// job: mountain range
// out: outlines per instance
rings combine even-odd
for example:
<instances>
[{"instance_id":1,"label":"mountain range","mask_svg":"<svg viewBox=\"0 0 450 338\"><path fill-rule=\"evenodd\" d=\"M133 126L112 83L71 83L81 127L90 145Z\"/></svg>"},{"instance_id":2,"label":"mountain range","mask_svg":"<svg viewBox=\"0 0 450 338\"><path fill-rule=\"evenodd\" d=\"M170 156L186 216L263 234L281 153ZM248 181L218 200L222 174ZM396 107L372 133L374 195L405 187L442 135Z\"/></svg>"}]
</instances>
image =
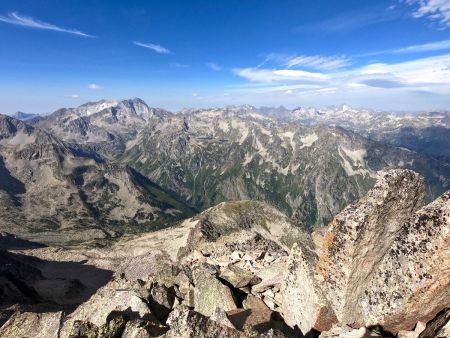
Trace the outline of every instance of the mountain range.
<instances>
[{"instance_id":1,"label":"mountain range","mask_svg":"<svg viewBox=\"0 0 450 338\"><path fill-rule=\"evenodd\" d=\"M450 187L450 163L448 156L449 112L414 114L379 113L364 109L355 109L345 105L323 109L255 108L249 105L209 109L186 109L178 113L150 107L141 99L90 102L75 108L62 108L51 114L20 121L12 117L0 116L0 148L2 179L0 188L3 214L0 230L14 229L29 239L47 242L83 241L93 238L108 240L124 233L146 231L167 226L194 213L228 200L257 200L266 202L283 211L302 228L312 229L325 225L345 206L363 196L373 186L377 170L397 167L415 170L425 176L427 201L435 198Z\"/></svg>"}]
</instances>

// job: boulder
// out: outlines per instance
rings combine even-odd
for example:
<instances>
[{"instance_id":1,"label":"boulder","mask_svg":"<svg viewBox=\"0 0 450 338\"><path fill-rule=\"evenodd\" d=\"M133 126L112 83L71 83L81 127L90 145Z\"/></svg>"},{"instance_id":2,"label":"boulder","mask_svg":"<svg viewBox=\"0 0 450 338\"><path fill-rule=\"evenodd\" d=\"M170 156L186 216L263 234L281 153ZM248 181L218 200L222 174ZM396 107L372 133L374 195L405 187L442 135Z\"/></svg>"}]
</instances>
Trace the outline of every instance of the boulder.
<instances>
[{"instance_id":1,"label":"boulder","mask_svg":"<svg viewBox=\"0 0 450 338\"><path fill-rule=\"evenodd\" d=\"M97 326L89 322L75 321L70 334L68 338L102 338L106 337L111 338L121 338L126 324L126 319L119 315L111 319L108 319L106 323L100 327Z\"/></svg>"},{"instance_id":2,"label":"boulder","mask_svg":"<svg viewBox=\"0 0 450 338\"><path fill-rule=\"evenodd\" d=\"M34 338L59 338L59 333L62 317L62 312L35 313L27 312L20 313L16 311L0 329L0 337L5 338L30 337L31 333Z\"/></svg>"},{"instance_id":3,"label":"boulder","mask_svg":"<svg viewBox=\"0 0 450 338\"><path fill-rule=\"evenodd\" d=\"M240 268L232 264L230 264L225 267L221 269L220 278L226 281L234 287L237 288L241 288L250 285L254 285L260 283L261 279L250 272Z\"/></svg>"},{"instance_id":4,"label":"boulder","mask_svg":"<svg viewBox=\"0 0 450 338\"><path fill-rule=\"evenodd\" d=\"M216 278L214 270L205 265L204 265L194 267L193 272L193 278L195 286L194 293L194 307L196 311L208 317L212 315L217 305L225 311L236 309L236 304L231 290Z\"/></svg>"},{"instance_id":5,"label":"boulder","mask_svg":"<svg viewBox=\"0 0 450 338\"><path fill-rule=\"evenodd\" d=\"M262 281L252 287L252 292L261 293L272 287L281 285L286 269L287 257L283 257L283 258L262 269L257 273L257 277Z\"/></svg>"},{"instance_id":6,"label":"boulder","mask_svg":"<svg viewBox=\"0 0 450 338\"><path fill-rule=\"evenodd\" d=\"M209 338L213 337L230 338L244 338L246 336L237 330L223 325L217 322L212 320L207 317L184 306L178 306L169 315L166 324L169 325L170 329L165 336L167 338Z\"/></svg>"},{"instance_id":7,"label":"boulder","mask_svg":"<svg viewBox=\"0 0 450 338\"><path fill-rule=\"evenodd\" d=\"M75 311L68 315L61 331L61 338L68 337L76 321L91 323L97 327L101 327L106 324L109 316L114 312L126 312L131 316L142 318L145 316L151 316L151 312L145 300L141 297L140 292L134 289L137 286L123 279L117 279L110 282L99 290L86 302L80 305Z\"/></svg>"}]
</instances>

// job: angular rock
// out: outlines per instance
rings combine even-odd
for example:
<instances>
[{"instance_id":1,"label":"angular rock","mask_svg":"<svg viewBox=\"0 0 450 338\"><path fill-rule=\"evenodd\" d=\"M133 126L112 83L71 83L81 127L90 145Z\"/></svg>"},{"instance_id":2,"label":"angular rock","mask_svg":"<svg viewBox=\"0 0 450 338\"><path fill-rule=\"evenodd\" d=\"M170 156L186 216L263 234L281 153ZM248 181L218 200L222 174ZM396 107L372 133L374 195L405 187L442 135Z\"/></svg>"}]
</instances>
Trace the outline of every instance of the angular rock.
<instances>
[{"instance_id":1,"label":"angular rock","mask_svg":"<svg viewBox=\"0 0 450 338\"><path fill-rule=\"evenodd\" d=\"M244 338L246 336L237 330L220 324L197 312L193 311L188 308L183 306L179 306L172 311L169 316L166 323L171 328L165 335L166 338L209 338L213 337L230 338Z\"/></svg>"},{"instance_id":2,"label":"angular rock","mask_svg":"<svg viewBox=\"0 0 450 338\"><path fill-rule=\"evenodd\" d=\"M180 298L184 299L183 300L183 304L193 308L195 306L194 301L194 287L191 283L189 278L185 273L181 272L176 276L175 280L175 284L178 286L178 290L180 294Z\"/></svg>"},{"instance_id":3,"label":"angular rock","mask_svg":"<svg viewBox=\"0 0 450 338\"><path fill-rule=\"evenodd\" d=\"M194 307L196 311L206 316L211 316L213 313L216 306L220 307L226 311L232 310L237 308L233 295L230 289L219 281L212 270L204 266L196 266L193 271L193 278L195 286L194 293Z\"/></svg>"},{"instance_id":4,"label":"angular rock","mask_svg":"<svg viewBox=\"0 0 450 338\"><path fill-rule=\"evenodd\" d=\"M303 249L299 246L294 244L291 250L284 280L281 289L282 297L282 312L286 323L292 327L298 326L304 335L313 330L320 331L326 331L330 329L334 323L337 323L336 315L315 278L314 273L314 269L317 258L313 253L305 254Z\"/></svg>"},{"instance_id":5,"label":"angular rock","mask_svg":"<svg viewBox=\"0 0 450 338\"><path fill-rule=\"evenodd\" d=\"M62 317L62 312L37 313L25 312L24 313L16 312L8 320L0 329L0 337L5 338L30 337L31 336L38 338L59 338L59 333Z\"/></svg>"},{"instance_id":6,"label":"angular rock","mask_svg":"<svg viewBox=\"0 0 450 338\"><path fill-rule=\"evenodd\" d=\"M210 317L210 319L215 321L220 324L231 328L236 329L236 328L231 322L228 317L227 313L222 309L220 307L216 307L213 312L213 313Z\"/></svg>"},{"instance_id":7,"label":"angular rock","mask_svg":"<svg viewBox=\"0 0 450 338\"><path fill-rule=\"evenodd\" d=\"M75 321L74 325L70 334L69 338L102 338L106 337L111 338L121 338L126 324L126 319L122 316L119 315L111 319L108 319L106 323L100 327L97 326L89 322Z\"/></svg>"},{"instance_id":8,"label":"angular rock","mask_svg":"<svg viewBox=\"0 0 450 338\"><path fill-rule=\"evenodd\" d=\"M151 312L144 299L140 296L138 292L132 288L132 283L122 279L112 281L100 289L86 302L82 304L73 312L68 316L61 330L61 338L68 337L71 331L75 321L89 322L97 327L101 327L106 324L109 316L114 312L126 312L131 315L141 318L145 316L151 316Z\"/></svg>"},{"instance_id":9,"label":"angular rock","mask_svg":"<svg viewBox=\"0 0 450 338\"><path fill-rule=\"evenodd\" d=\"M136 320L128 321L122 334L122 338L142 338L161 337L168 329L167 327L161 324L154 321L148 320L142 320L138 319Z\"/></svg>"},{"instance_id":10,"label":"angular rock","mask_svg":"<svg viewBox=\"0 0 450 338\"><path fill-rule=\"evenodd\" d=\"M174 304L175 300L175 291L173 287L169 288L168 289L165 285L161 285L156 283L152 286L151 291L151 297L149 301L150 308L153 314L160 320L167 316L171 310Z\"/></svg>"},{"instance_id":11,"label":"angular rock","mask_svg":"<svg viewBox=\"0 0 450 338\"><path fill-rule=\"evenodd\" d=\"M286 265L286 259L281 260L273 263L267 267L262 269L257 273L257 277L259 277L262 281L252 287L252 292L256 292L261 293L270 288L276 286L280 286L283 280L283 277L285 273Z\"/></svg>"},{"instance_id":12,"label":"angular rock","mask_svg":"<svg viewBox=\"0 0 450 338\"><path fill-rule=\"evenodd\" d=\"M367 325L380 324L387 330L395 333L401 330L411 330L418 321L427 322L436 316L438 312L450 306L450 289L450 190L439 198L414 214L402 227L395 238L387 253L377 267L365 287L367 291L363 295L360 303L362 315L359 319Z\"/></svg>"},{"instance_id":13,"label":"angular rock","mask_svg":"<svg viewBox=\"0 0 450 338\"><path fill-rule=\"evenodd\" d=\"M405 219L422 206L424 194L423 178L412 170L399 170L379 171L376 185L360 201L349 206L336 216L330 225L323 239L320 257L316 269L318 277L339 321L351 324L359 317L357 304L366 288L365 282L371 275L390 248L402 226Z\"/></svg>"},{"instance_id":14,"label":"angular rock","mask_svg":"<svg viewBox=\"0 0 450 338\"><path fill-rule=\"evenodd\" d=\"M220 278L226 281L236 288L241 288L250 285L255 285L262 281L261 279L250 272L242 269L232 264L230 264L222 269L221 268Z\"/></svg>"}]
</instances>

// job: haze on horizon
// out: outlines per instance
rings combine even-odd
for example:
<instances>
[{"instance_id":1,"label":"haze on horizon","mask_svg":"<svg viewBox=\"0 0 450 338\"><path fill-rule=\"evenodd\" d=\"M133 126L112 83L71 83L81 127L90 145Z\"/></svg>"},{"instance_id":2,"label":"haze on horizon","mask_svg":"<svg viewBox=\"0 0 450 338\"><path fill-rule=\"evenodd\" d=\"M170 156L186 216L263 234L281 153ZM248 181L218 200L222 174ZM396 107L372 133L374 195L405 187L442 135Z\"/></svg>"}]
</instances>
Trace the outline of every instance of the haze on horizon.
<instances>
[{"instance_id":1,"label":"haze on horizon","mask_svg":"<svg viewBox=\"0 0 450 338\"><path fill-rule=\"evenodd\" d=\"M448 0L382 0L375 2L347 0L338 3L322 0L314 2L286 1L175 1L107 1L59 2L55 0L31 1L11 1L0 3L0 34L2 41L0 52L0 113L12 113L19 110L31 113L49 113L61 107L74 107L89 101L141 97L150 105L176 111L184 107L196 108L248 104L256 106L324 106L344 103L384 110L430 110L450 108L450 8Z\"/></svg>"}]
</instances>

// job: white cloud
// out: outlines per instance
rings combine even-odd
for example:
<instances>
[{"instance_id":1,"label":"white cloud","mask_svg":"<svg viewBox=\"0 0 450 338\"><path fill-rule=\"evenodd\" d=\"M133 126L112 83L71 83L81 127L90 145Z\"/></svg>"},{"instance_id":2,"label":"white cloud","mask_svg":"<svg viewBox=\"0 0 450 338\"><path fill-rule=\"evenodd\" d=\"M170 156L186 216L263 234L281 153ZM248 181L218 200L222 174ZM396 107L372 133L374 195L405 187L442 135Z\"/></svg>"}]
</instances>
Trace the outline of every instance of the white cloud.
<instances>
[{"instance_id":1,"label":"white cloud","mask_svg":"<svg viewBox=\"0 0 450 338\"><path fill-rule=\"evenodd\" d=\"M444 28L446 27L450 27L450 0L404 0L407 4L416 6L415 11L411 14L416 18L425 18L430 20L435 21Z\"/></svg>"},{"instance_id":2,"label":"white cloud","mask_svg":"<svg viewBox=\"0 0 450 338\"><path fill-rule=\"evenodd\" d=\"M86 37L93 37L93 36L82 32L78 30L65 28L34 19L34 18L23 16L16 12L8 13L8 16L0 16L0 21L11 24L16 25L38 29L55 31L60 32Z\"/></svg>"},{"instance_id":3,"label":"white cloud","mask_svg":"<svg viewBox=\"0 0 450 338\"><path fill-rule=\"evenodd\" d=\"M300 66L322 70L333 70L343 68L350 65L351 63L350 59L345 57L335 56L328 57L326 56L308 56L302 55L287 59L285 65L289 68L296 67Z\"/></svg>"},{"instance_id":4,"label":"white cloud","mask_svg":"<svg viewBox=\"0 0 450 338\"><path fill-rule=\"evenodd\" d=\"M219 71L223 68L221 66L216 63L212 62L210 62L206 64L209 68L215 71Z\"/></svg>"},{"instance_id":5,"label":"white cloud","mask_svg":"<svg viewBox=\"0 0 450 338\"><path fill-rule=\"evenodd\" d=\"M410 98L413 92L429 93L426 95L437 95L446 96L450 91L450 54L439 56L420 58L414 60L389 64L385 63L375 63L360 67L347 70L336 70L325 73L314 73L289 69L267 69L249 68L235 69L233 73L249 81L244 85L237 87L236 92L248 95L261 95L265 94L269 97L307 95L307 94L333 97L339 99L339 95L347 96L351 98L353 94L358 95L362 100L364 93L370 94L372 99L376 97L384 98L383 94L394 98L396 92L401 102L401 96Z\"/></svg>"},{"instance_id":6,"label":"white cloud","mask_svg":"<svg viewBox=\"0 0 450 338\"><path fill-rule=\"evenodd\" d=\"M149 49L150 49L160 54L172 54L170 50L163 46L157 44L145 43L140 42L136 41L132 41L134 45Z\"/></svg>"},{"instance_id":7,"label":"white cloud","mask_svg":"<svg viewBox=\"0 0 450 338\"><path fill-rule=\"evenodd\" d=\"M73 94L72 93L71 98L76 99L80 98L80 95L78 94Z\"/></svg>"},{"instance_id":8,"label":"white cloud","mask_svg":"<svg viewBox=\"0 0 450 338\"><path fill-rule=\"evenodd\" d=\"M195 92L193 93L192 94L193 97L198 97L198 93Z\"/></svg>"},{"instance_id":9,"label":"white cloud","mask_svg":"<svg viewBox=\"0 0 450 338\"><path fill-rule=\"evenodd\" d=\"M406 47L393 50L393 53L416 53L421 52L436 51L450 49L450 40L442 40L444 41L440 41L429 43L418 45L414 45Z\"/></svg>"},{"instance_id":10,"label":"white cloud","mask_svg":"<svg viewBox=\"0 0 450 338\"><path fill-rule=\"evenodd\" d=\"M247 68L243 68L241 69L234 69L233 72L237 75L246 79L252 82L266 83L275 82L293 82L319 82L327 80L329 78L327 76L321 73L311 72L301 70L283 69L269 69Z\"/></svg>"},{"instance_id":11,"label":"white cloud","mask_svg":"<svg viewBox=\"0 0 450 338\"><path fill-rule=\"evenodd\" d=\"M92 90L95 90L102 89L102 87L94 83L92 83L88 85L88 88Z\"/></svg>"}]
</instances>

